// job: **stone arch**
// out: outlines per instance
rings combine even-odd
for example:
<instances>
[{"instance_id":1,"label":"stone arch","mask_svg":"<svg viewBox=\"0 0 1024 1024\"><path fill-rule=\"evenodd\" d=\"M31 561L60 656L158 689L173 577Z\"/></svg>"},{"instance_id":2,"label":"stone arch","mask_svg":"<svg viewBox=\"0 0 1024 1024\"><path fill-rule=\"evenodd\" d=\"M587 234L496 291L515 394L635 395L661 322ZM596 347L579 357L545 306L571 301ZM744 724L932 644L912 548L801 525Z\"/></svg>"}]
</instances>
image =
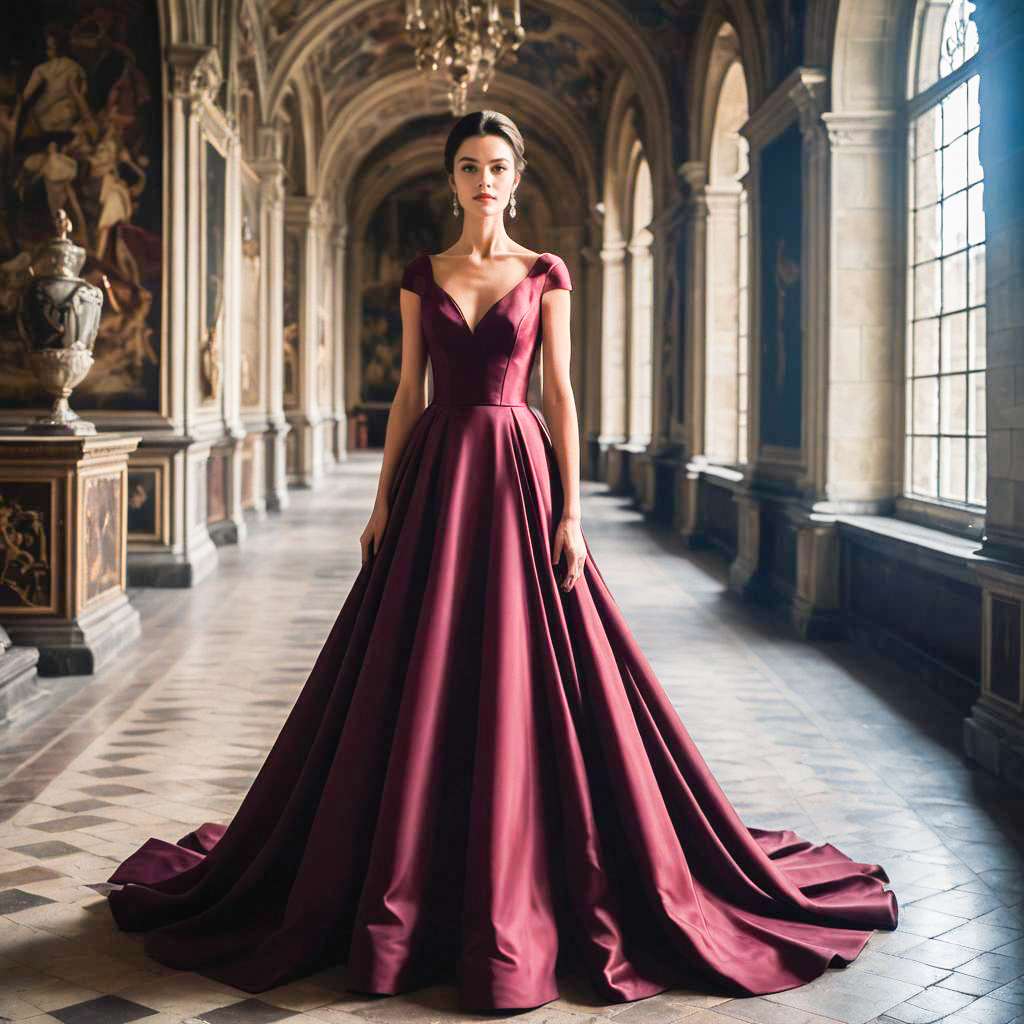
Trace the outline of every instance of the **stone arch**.
<instances>
[{"instance_id":1,"label":"stone arch","mask_svg":"<svg viewBox=\"0 0 1024 1024\"><path fill-rule=\"evenodd\" d=\"M597 177L584 128L566 114L564 108L552 106L546 92L498 74L488 92L488 105L500 108L515 108L517 119L527 138L529 164L526 175L534 173L565 200L552 208L553 224L560 225L579 220L597 197ZM410 120L409 95L423 83L418 71L408 70L378 81L340 111L328 129L321 150L316 176L322 194L336 196L344 204L351 180L361 165L359 160L342 160L344 150L366 154L381 140ZM530 124L543 136L560 140L566 155L564 161L541 149L529 150ZM445 116L446 104L442 90L436 90L423 101L423 113ZM433 158L439 166L447 130L447 126L438 129Z\"/></svg>"}]
</instances>

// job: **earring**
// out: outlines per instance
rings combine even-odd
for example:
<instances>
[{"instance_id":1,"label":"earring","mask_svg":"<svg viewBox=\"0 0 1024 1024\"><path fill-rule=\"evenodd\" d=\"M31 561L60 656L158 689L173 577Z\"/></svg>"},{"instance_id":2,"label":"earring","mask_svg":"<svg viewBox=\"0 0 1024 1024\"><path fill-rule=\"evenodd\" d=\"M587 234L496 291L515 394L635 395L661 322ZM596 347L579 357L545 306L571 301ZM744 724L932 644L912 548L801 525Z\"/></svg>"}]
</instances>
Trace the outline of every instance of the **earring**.
<instances>
[{"instance_id":1,"label":"earring","mask_svg":"<svg viewBox=\"0 0 1024 1024\"><path fill-rule=\"evenodd\" d=\"M458 202L457 195L456 193L452 193L452 213L454 217L458 217L460 214L460 206Z\"/></svg>"},{"instance_id":2,"label":"earring","mask_svg":"<svg viewBox=\"0 0 1024 1024\"><path fill-rule=\"evenodd\" d=\"M509 207L509 214L510 218L516 218L516 202L515 193L513 192L511 196Z\"/></svg>"}]
</instances>

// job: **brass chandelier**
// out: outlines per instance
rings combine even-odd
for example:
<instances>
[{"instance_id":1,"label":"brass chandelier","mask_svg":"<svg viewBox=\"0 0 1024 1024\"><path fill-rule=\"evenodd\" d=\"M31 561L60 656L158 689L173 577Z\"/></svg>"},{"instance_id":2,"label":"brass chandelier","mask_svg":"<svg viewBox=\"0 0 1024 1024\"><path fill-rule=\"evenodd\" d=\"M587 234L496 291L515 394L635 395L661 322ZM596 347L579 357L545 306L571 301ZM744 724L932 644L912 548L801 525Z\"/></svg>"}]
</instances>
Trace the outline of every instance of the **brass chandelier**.
<instances>
[{"instance_id":1,"label":"brass chandelier","mask_svg":"<svg viewBox=\"0 0 1024 1024\"><path fill-rule=\"evenodd\" d=\"M510 24L500 13L498 0L486 0L482 3L471 0L406 0L405 28L415 49L417 70L443 71L449 82L448 101L453 116L461 116L467 112L469 88L479 82L482 92L486 92L494 74L497 63L508 53L515 52L526 37L521 18L520 0L513 0L514 7Z\"/></svg>"}]
</instances>

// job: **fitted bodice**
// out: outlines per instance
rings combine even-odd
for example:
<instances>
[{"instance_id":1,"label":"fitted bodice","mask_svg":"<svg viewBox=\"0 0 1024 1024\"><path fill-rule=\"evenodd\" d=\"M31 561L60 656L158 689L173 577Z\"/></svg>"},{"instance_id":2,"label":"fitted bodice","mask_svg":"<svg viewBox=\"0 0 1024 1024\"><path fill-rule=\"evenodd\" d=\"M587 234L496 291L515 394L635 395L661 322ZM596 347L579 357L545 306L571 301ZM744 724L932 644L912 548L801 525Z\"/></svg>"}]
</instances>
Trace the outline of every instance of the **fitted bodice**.
<instances>
[{"instance_id":1,"label":"fitted bodice","mask_svg":"<svg viewBox=\"0 0 1024 1024\"><path fill-rule=\"evenodd\" d=\"M484 312L472 329L454 299L436 282L429 257L423 253L406 265L401 286L420 295L422 335L432 366L435 404L460 405L524 405L531 372L541 336L541 295L552 287L571 289L571 279L563 260L552 253L541 253L525 277Z\"/></svg>"}]
</instances>

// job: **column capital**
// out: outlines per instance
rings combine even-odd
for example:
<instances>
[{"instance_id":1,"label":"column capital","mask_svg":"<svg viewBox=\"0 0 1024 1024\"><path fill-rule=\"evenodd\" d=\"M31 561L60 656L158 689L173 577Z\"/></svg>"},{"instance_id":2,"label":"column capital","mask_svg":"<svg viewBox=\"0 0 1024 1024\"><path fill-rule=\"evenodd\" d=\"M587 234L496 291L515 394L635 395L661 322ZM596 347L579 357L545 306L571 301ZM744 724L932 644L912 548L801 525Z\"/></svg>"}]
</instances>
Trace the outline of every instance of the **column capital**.
<instances>
[{"instance_id":1,"label":"column capital","mask_svg":"<svg viewBox=\"0 0 1024 1024\"><path fill-rule=\"evenodd\" d=\"M696 160L683 162L679 167L677 173L689 190L694 191L704 188L707 183L707 165L704 161Z\"/></svg>"},{"instance_id":2,"label":"column capital","mask_svg":"<svg viewBox=\"0 0 1024 1024\"><path fill-rule=\"evenodd\" d=\"M257 128L257 159L263 161L283 163L284 149L284 138L281 126L277 123L264 123Z\"/></svg>"},{"instance_id":3,"label":"column capital","mask_svg":"<svg viewBox=\"0 0 1024 1024\"><path fill-rule=\"evenodd\" d=\"M901 117L896 111L881 110L855 113L826 112L820 115L828 135L828 140L831 148L874 150L895 148L901 137Z\"/></svg>"},{"instance_id":4,"label":"column capital","mask_svg":"<svg viewBox=\"0 0 1024 1024\"><path fill-rule=\"evenodd\" d=\"M211 103L224 78L219 53L215 47L192 44L174 44L168 47L168 58L172 71L172 95L189 106L207 102Z\"/></svg>"},{"instance_id":5,"label":"column capital","mask_svg":"<svg viewBox=\"0 0 1024 1024\"><path fill-rule=\"evenodd\" d=\"M818 68L798 66L776 87L740 128L740 132L749 142L752 148L760 148L770 141L791 123L795 111L800 123L800 129L805 136L816 129L823 107L828 73Z\"/></svg>"},{"instance_id":6,"label":"column capital","mask_svg":"<svg viewBox=\"0 0 1024 1024\"><path fill-rule=\"evenodd\" d=\"M260 189L263 202L272 211L283 209L286 196L285 181L286 173L283 165L272 161L255 161L255 169L260 179Z\"/></svg>"},{"instance_id":7,"label":"column capital","mask_svg":"<svg viewBox=\"0 0 1024 1024\"><path fill-rule=\"evenodd\" d=\"M334 218L330 203L325 197L315 197L311 203L309 209L309 225L312 230L323 233L329 230L333 224Z\"/></svg>"}]
</instances>

